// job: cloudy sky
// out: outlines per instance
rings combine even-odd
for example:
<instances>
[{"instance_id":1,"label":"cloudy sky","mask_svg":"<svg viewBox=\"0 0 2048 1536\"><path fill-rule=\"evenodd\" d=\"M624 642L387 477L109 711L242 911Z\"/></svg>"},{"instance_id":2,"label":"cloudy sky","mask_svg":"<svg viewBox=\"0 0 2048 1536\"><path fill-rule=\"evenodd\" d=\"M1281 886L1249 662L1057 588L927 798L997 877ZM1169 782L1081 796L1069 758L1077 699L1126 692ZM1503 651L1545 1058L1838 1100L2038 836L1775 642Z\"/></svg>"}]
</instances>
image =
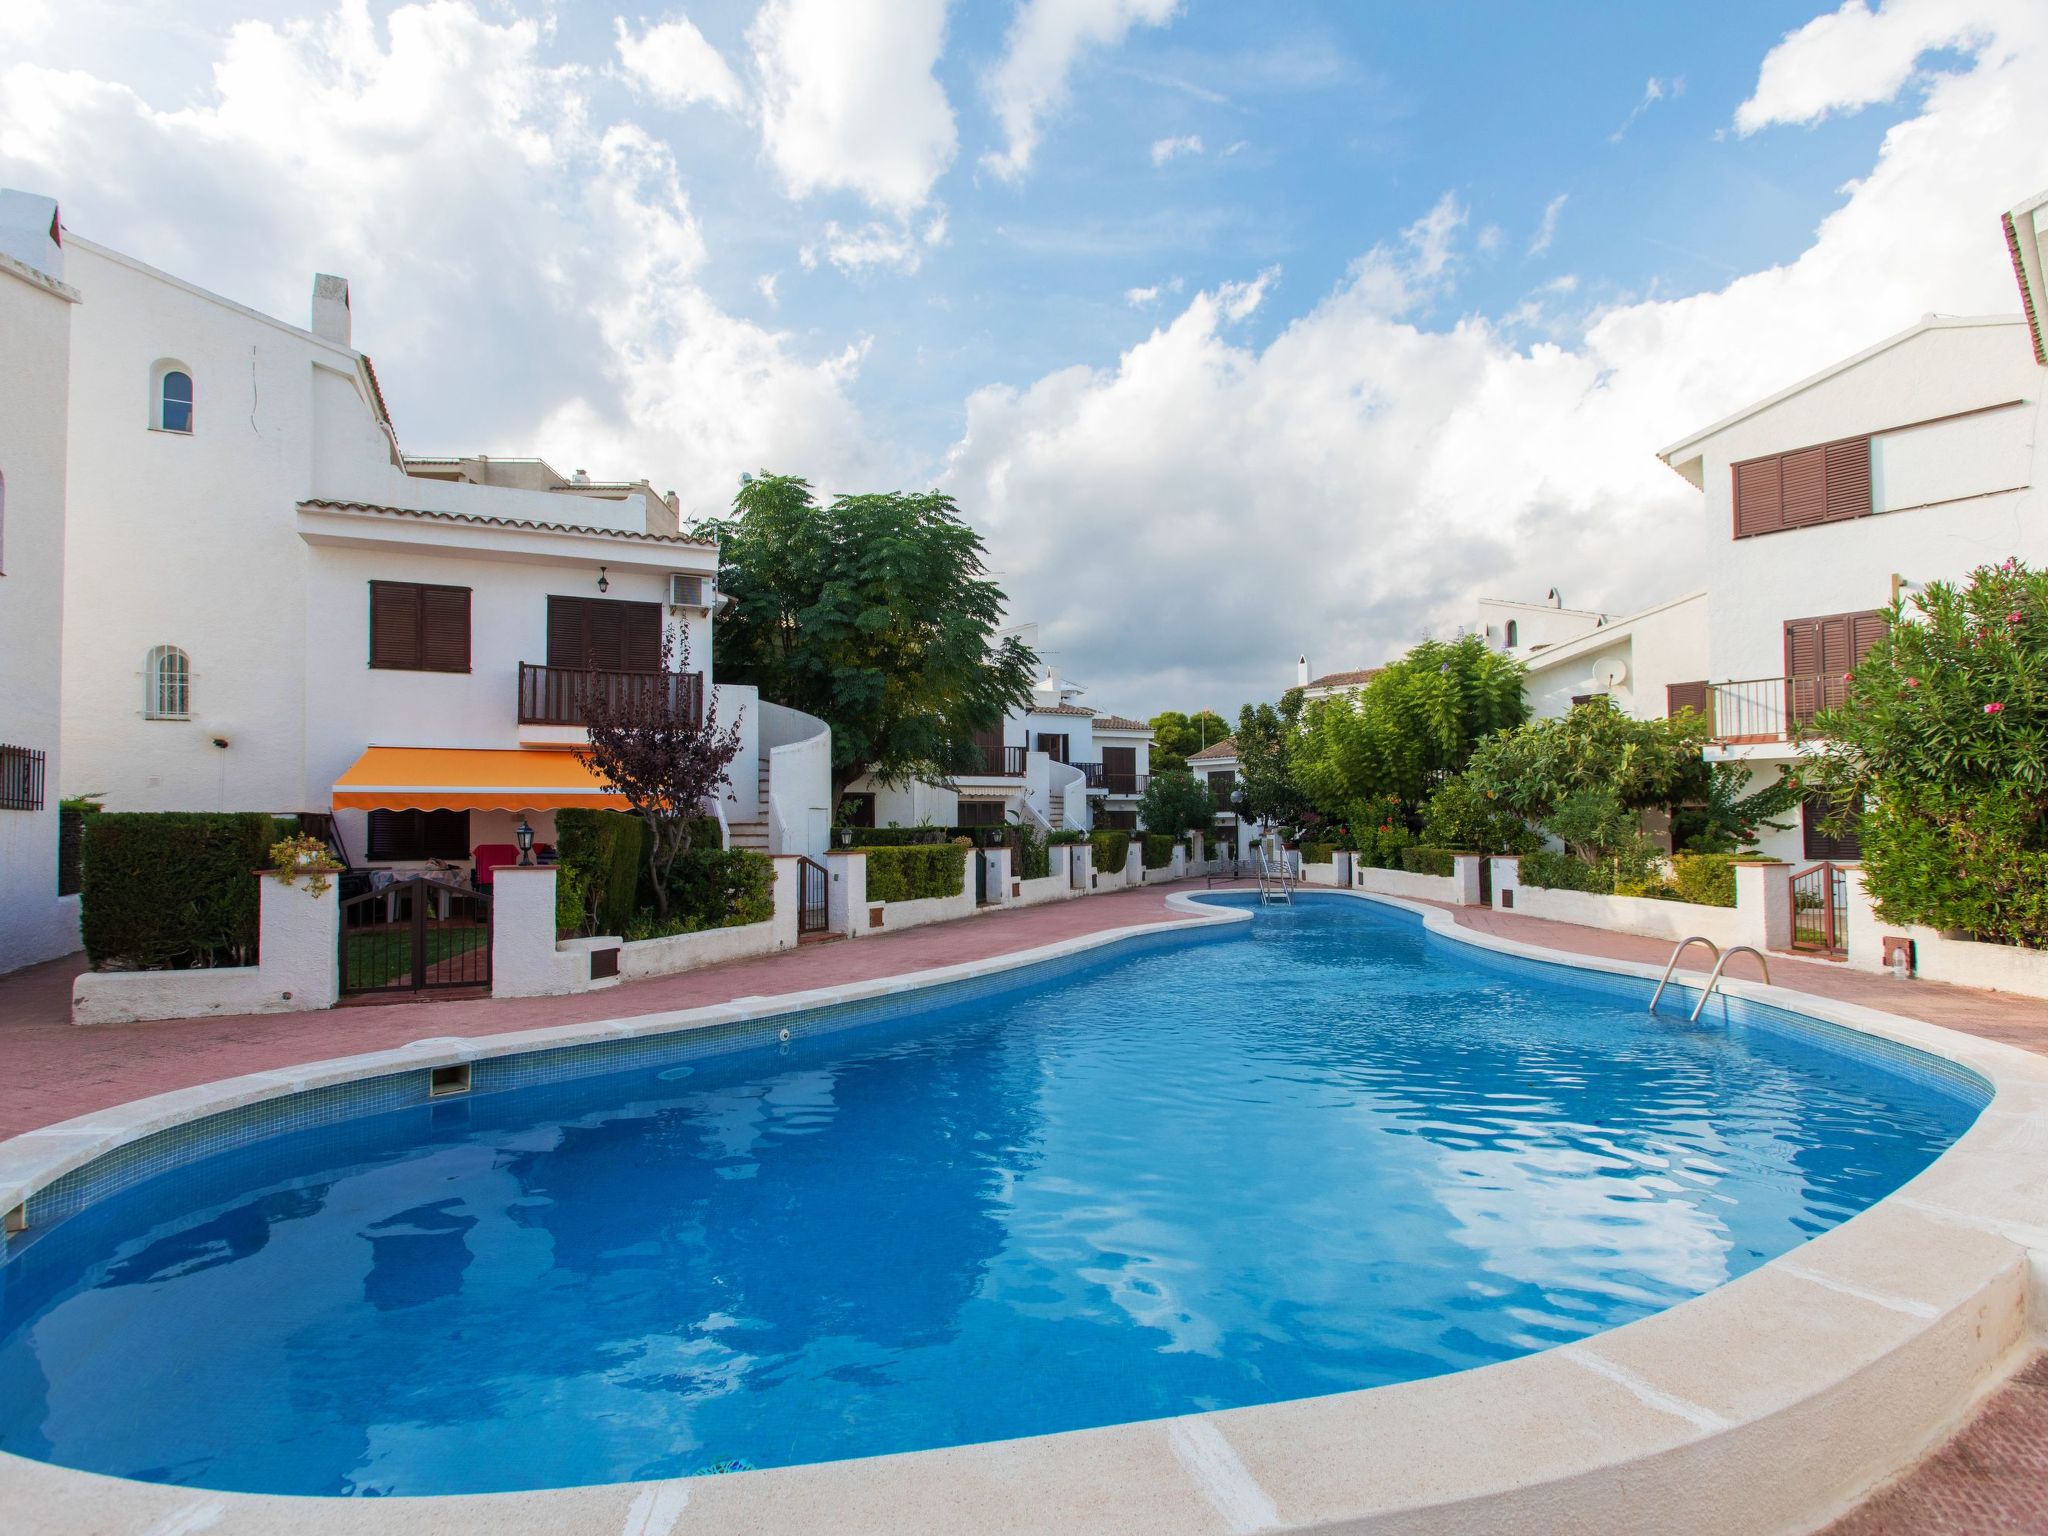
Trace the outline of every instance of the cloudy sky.
<instances>
[{"instance_id":1,"label":"cloudy sky","mask_svg":"<svg viewBox=\"0 0 2048 1536\"><path fill-rule=\"evenodd\" d=\"M1474 597L1563 591L1569 603L1622 611L1679 593L1704 530L1696 496L1653 453L1697 426L1934 312L2012 312L2018 302L1997 215L2048 182L2048 7L2035 0L1851 0L1840 8L1728 0L1711 12L1632 4L1363 6L1340 0L710 0L646 12L531 0L0 0L0 183L57 195L73 229L237 299L302 322L313 270L342 272L408 451L535 452L604 477L645 475L710 512L749 468L801 472L829 491L944 485L986 536L1015 613L1103 708L1235 707L1284 687L1302 650L1320 671L1368 664L1469 621Z\"/></svg>"}]
</instances>

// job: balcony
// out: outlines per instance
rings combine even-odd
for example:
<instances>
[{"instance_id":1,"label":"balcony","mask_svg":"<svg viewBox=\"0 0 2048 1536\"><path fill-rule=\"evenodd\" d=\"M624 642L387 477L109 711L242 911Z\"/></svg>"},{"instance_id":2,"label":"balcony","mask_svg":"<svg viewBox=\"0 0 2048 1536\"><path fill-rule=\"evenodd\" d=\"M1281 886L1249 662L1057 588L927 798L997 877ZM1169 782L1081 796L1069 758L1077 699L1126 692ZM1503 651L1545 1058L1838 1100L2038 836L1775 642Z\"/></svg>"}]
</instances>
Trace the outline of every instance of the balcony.
<instances>
[{"instance_id":1,"label":"balcony","mask_svg":"<svg viewBox=\"0 0 2048 1536\"><path fill-rule=\"evenodd\" d=\"M1126 771L1106 769L1101 762L1089 763L1075 763L1071 765L1083 773L1086 788L1118 795L1142 795L1148 781L1149 775Z\"/></svg>"},{"instance_id":2,"label":"balcony","mask_svg":"<svg viewBox=\"0 0 2048 1536\"><path fill-rule=\"evenodd\" d=\"M702 721L704 680L702 672L619 671L566 668L521 663L519 681L519 722L522 726L585 727L587 705L592 698L602 698L615 707L630 706L658 699L666 692L672 702L686 708L692 720Z\"/></svg>"},{"instance_id":3,"label":"balcony","mask_svg":"<svg viewBox=\"0 0 2048 1536\"><path fill-rule=\"evenodd\" d=\"M1849 684L1842 674L1819 676L1779 677L1709 684L1706 713L1713 742L1724 745L1788 742L1796 729L1806 726L1820 711L1841 705Z\"/></svg>"},{"instance_id":4,"label":"balcony","mask_svg":"<svg viewBox=\"0 0 2048 1536\"><path fill-rule=\"evenodd\" d=\"M1027 748L1020 746L1004 746L1000 748L985 744L980 747L980 766L963 770L963 775L970 777L994 777L1017 778L1025 776Z\"/></svg>"},{"instance_id":5,"label":"balcony","mask_svg":"<svg viewBox=\"0 0 2048 1536\"><path fill-rule=\"evenodd\" d=\"M1233 812L1236 789L1235 781L1213 778L1209 781L1214 810L1220 812Z\"/></svg>"}]
</instances>

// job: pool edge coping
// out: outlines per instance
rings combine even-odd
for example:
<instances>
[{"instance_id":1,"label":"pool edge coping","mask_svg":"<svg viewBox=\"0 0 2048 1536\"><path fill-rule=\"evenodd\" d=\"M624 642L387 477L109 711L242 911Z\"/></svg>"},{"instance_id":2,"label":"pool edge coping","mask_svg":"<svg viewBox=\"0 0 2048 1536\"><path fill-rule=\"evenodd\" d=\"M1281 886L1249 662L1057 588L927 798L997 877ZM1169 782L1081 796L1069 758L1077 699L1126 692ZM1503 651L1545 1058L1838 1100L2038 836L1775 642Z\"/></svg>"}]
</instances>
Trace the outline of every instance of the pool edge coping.
<instances>
[{"instance_id":1,"label":"pool edge coping","mask_svg":"<svg viewBox=\"0 0 2048 1536\"><path fill-rule=\"evenodd\" d=\"M1590 1338L1487 1367L1383 1387L1164 1419L710 1478L371 1500L215 1492L121 1479L0 1453L0 1506L28 1517L28 1532L77 1530L38 1519L57 1511L104 1531L308 1529L356 1532L503 1530L513 1509L546 1519L545 1529L663 1535L710 1517L723 1529L873 1530L955 1532L972 1506L976 1529L1089 1531L1486 1530L1513 1518L1558 1531L1627 1517L1627 1529L1689 1531L1812 1528L1936 1441L2026 1355L2048 1268L2048 1180L2021 1172L2048 1159L2048 1059L1901 1015L1747 980L1723 981L1727 992L1956 1061L1991 1084L1994 1096L1963 1135L1902 1189L1804 1245L1692 1300ZM364 1078L566 1046L678 1033L890 996L1019 969L1142 937L1250 922L1254 911L1169 890L1165 905L1180 916L900 975L641 1015L473 1037L448 1037L220 1080L99 1110L0 1141L0 1210L129 1141L247 1104ZM1838 1470L1847 1485L1819 1496L1770 1464L1798 1459L1771 1434L1823 1403L1860 1415L1866 1459ZM1450 911L1375 893L1319 888L1304 895L1359 899L1418 915L1426 933L1536 963L1655 980L1659 967L1547 948L1462 927ZM1728 1395L1740 1364L1712 1342L1762 1329L1778 1351L1770 1380ZM1600 1428L1592 1442L1557 1431L1559 1392ZM1458 1427L1449 1444L1403 1445L1417 1422ZM1880 1382L1892 1379L1922 1404L1902 1411ZM1704 1499L1704 1482L1737 1472L1720 1501ZM1343 1455L1302 1459L1301 1446L1340 1445ZM1077 1464L1098 1469L1076 1487Z\"/></svg>"}]
</instances>

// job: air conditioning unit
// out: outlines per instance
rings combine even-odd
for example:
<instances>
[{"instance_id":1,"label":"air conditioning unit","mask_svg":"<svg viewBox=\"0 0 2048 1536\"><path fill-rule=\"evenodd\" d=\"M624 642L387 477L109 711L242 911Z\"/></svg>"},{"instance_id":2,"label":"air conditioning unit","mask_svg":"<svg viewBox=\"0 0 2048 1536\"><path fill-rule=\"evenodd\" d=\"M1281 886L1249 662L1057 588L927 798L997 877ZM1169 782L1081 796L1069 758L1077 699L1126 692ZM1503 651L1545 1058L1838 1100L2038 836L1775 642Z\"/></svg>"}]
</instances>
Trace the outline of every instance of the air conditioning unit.
<instances>
[{"instance_id":1,"label":"air conditioning unit","mask_svg":"<svg viewBox=\"0 0 2048 1536\"><path fill-rule=\"evenodd\" d=\"M671 607L708 611L711 605L710 583L706 576L672 573L670 579L668 602Z\"/></svg>"}]
</instances>

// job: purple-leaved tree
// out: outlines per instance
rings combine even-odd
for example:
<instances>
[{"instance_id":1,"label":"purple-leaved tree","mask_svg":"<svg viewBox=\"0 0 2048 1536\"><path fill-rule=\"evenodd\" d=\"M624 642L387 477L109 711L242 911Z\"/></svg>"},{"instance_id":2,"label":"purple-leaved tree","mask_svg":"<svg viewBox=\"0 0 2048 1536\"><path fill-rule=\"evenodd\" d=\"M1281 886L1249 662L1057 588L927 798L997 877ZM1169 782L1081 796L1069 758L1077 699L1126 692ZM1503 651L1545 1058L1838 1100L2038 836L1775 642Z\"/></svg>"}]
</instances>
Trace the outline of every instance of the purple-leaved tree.
<instances>
[{"instance_id":1,"label":"purple-leaved tree","mask_svg":"<svg viewBox=\"0 0 2048 1536\"><path fill-rule=\"evenodd\" d=\"M590 671L585 682L584 717L591 741L585 758L596 775L623 797L648 828L648 866L660 918L669 917L669 879L676 862L690 851L694 822L730 782L729 767L741 748L740 718L721 728L714 699L707 698L701 674L689 673L689 638L664 632L660 674Z\"/></svg>"}]
</instances>

